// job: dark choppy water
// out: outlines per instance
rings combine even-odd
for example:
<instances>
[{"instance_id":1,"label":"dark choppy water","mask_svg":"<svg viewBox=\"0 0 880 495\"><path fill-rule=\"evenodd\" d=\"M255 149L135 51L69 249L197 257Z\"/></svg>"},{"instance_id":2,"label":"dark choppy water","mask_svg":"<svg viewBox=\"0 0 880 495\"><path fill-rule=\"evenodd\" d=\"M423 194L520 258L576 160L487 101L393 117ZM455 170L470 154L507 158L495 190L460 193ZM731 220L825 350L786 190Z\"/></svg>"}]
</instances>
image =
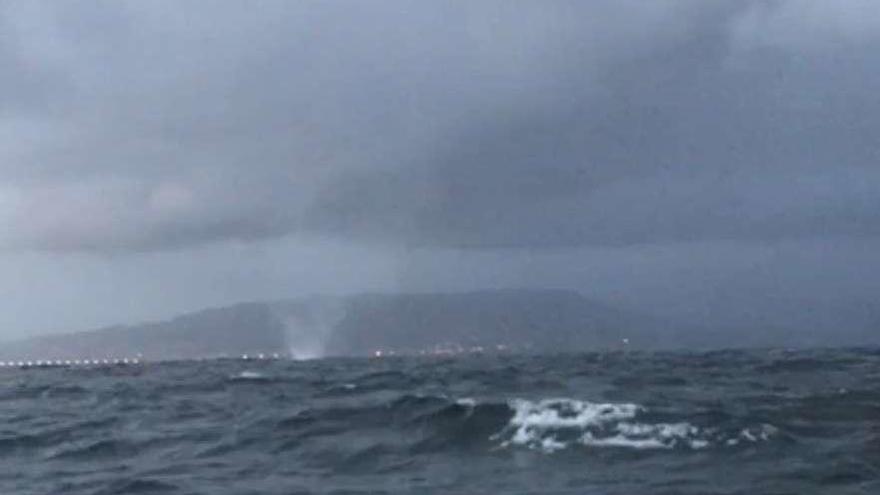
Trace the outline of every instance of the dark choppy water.
<instances>
[{"instance_id":1,"label":"dark choppy water","mask_svg":"<svg viewBox=\"0 0 880 495\"><path fill-rule=\"evenodd\" d=\"M703 354L601 354L361 360L184 362L103 368L0 370L0 494L128 494L463 493L708 494L713 493L880 494L880 350L719 352Z\"/></svg>"}]
</instances>

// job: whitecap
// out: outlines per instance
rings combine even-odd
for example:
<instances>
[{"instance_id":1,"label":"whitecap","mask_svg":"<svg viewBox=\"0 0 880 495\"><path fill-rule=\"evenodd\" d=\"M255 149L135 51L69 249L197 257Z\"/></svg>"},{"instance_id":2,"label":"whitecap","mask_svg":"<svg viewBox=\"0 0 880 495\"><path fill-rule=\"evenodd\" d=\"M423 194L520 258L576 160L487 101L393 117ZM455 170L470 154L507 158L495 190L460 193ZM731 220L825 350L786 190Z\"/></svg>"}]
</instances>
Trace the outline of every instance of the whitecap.
<instances>
[{"instance_id":1,"label":"whitecap","mask_svg":"<svg viewBox=\"0 0 880 495\"><path fill-rule=\"evenodd\" d=\"M630 403L596 403L579 400L561 398L535 401L517 399L508 402L513 414L507 426L491 439L499 441L502 447L521 446L550 453L576 445L593 448L600 447L643 449L665 449L682 448L696 450L717 446L734 447L744 440L751 442L762 442L770 440L778 430L771 425L763 424L756 427L745 428L732 435L721 434L717 428L702 428L686 422L669 422L653 423L638 419L648 410L641 405Z\"/></svg>"},{"instance_id":2,"label":"whitecap","mask_svg":"<svg viewBox=\"0 0 880 495\"><path fill-rule=\"evenodd\" d=\"M695 426L685 422L677 423L659 423L655 424L637 423L624 423L616 424L615 429L617 434L606 438L594 438L588 432L581 441L586 445L597 446L607 446L630 447L638 449L654 448L659 449L667 449L679 446L685 446L695 449L705 448L709 445L709 441L702 438L706 434L702 430Z\"/></svg>"},{"instance_id":3,"label":"whitecap","mask_svg":"<svg viewBox=\"0 0 880 495\"><path fill-rule=\"evenodd\" d=\"M657 449L672 448L671 445L664 443L660 440L655 438L631 438L624 435L615 435L602 438L597 438L587 431L581 439L581 443L586 446L599 447L623 447L639 449Z\"/></svg>"},{"instance_id":4,"label":"whitecap","mask_svg":"<svg viewBox=\"0 0 880 495\"><path fill-rule=\"evenodd\" d=\"M760 426L752 428L745 428L740 432L739 437L753 443L755 443L769 440L774 435L778 432L777 428L768 424L761 424Z\"/></svg>"},{"instance_id":5,"label":"whitecap","mask_svg":"<svg viewBox=\"0 0 880 495\"><path fill-rule=\"evenodd\" d=\"M638 404L618 403L599 403L561 398L536 401L517 399L509 402L510 407L514 410L514 415L510 420L506 429L493 438L499 439L505 436L510 437L502 442L502 446L519 445L551 452L567 447L572 436L585 431L591 427L601 429L622 420L634 418L641 408Z\"/></svg>"},{"instance_id":6,"label":"whitecap","mask_svg":"<svg viewBox=\"0 0 880 495\"><path fill-rule=\"evenodd\" d=\"M253 371L245 370L234 376L233 378L243 380L262 380L267 378L266 375Z\"/></svg>"}]
</instances>

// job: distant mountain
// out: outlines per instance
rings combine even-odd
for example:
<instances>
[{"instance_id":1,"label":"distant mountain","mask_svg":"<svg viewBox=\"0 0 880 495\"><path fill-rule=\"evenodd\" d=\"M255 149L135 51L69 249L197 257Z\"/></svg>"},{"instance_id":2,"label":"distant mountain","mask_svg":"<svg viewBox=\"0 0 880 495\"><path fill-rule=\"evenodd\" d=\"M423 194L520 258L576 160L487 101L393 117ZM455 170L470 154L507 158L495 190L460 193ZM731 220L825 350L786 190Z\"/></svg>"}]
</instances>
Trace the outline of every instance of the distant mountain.
<instances>
[{"instance_id":1,"label":"distant mountain","mask_svg":"<svg viewBox=\"0 0 880 495\"><path fill-rule=\"evenodd\" d=\"M276 353L298 357L365 355L385 353L449 352L508 349L524 351L596 350L623 347L622 339L628 339L631 347L659 347L672 336L670 326L587 300L576 292L559 290L494 290L460 293L418 294L373 294L339 297L313 297L282 301L246 303L187 314L167 321L128 326L119 326L78 333L43 337L5 344L0 351L0 360L73 359L98 359L140 356L147 359L167 359L268 354Z\"/></svg>"},{"instance_id":2,"label":"distant mountain","mask_svg":"<svg viewBox=\"0 0 880 495\"><path fill-rule=\"evenodd\" d=\"M117 326L69 334L47 336L15 342L5 343L0 350L0 360L45 359L99 359L119 357L143 357L151 359L167 359L196 357L219 356L233 351L257 349L278 351L286 347L284 328L268 309L268 305L257 303L248 303L221 308L206 310L177 317L167 321L128 326Z\"/></svg>"}]
</instances>

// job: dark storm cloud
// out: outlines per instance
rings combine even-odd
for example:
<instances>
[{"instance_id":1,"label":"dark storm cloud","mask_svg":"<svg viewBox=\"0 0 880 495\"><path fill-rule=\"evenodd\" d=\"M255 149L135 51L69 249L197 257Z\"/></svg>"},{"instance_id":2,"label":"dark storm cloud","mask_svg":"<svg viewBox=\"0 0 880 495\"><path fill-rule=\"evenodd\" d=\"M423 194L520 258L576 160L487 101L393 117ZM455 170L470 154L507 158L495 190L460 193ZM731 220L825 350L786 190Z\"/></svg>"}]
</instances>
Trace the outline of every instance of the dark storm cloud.
<instances>
[{"instance_id":1,"label":"dark storm cloud","mask_svg":"<svg viewBox=\"0 0 880 495\"><path fill-rule=\"evenodd\" d=\"M251 240L296 235L429 246L522 247L610 245L700 240L768 240L809 237L872 237L880 233L880 173L877 169L880 102L874 87L880 78L880 11L869 2L467 2L397 3L299 2L4 4L0 26L0 90L0 243L7 249L130 251L171 248L231 239Z\"/></svg>"},{"instance_id":2,"label":"dark storm cloud","mask_svg":"<svg viewBox=\"0 0 880 495\"><path fill-rule=\"evenodd\" d=\"M871 83L880 79L879 39L870 33L848 34L848 24L831 17L830 33L811 31L810 9L800 12L788 4L777 4L783 15L762 6L700 18L683 35L656 39L650 49L603 64L595 84L577 84L598 69L572 58L570 67L559 71L560 84L568 90L556 93L557 101L530 108L526 104L467 124L417 172L407 169L345 178L323 197L316 224L340 225L339 232L351 229L372 230L380 237L396 234L413 243L473 246L574 246L586 244L620 244L709 239L775 240L795 237L876 236L880 231L880 145L875 137L880 120L880 100ZM770 39L753 39L757 32Z\"/></svg>"}]
</instances>

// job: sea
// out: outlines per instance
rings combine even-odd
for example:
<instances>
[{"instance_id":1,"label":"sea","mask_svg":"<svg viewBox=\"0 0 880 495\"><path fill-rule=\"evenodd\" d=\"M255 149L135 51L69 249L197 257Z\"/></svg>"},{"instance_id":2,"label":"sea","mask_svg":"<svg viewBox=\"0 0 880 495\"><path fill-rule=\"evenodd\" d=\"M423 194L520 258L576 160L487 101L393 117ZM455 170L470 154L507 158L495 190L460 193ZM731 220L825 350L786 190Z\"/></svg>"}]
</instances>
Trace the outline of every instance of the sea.
<instances>
[{"instance_id":1,"label":"sea","mask_svg":"<svg viewBox=\"0 0 880 495\"><path fill-rule=\"evenodd\" d=\"M880 494L880 348L798 350L771 349L704 352L626 352L543 355L481 354L442 356L319 359L306 361L226 359L87 366L0 369L0 494L211 494L780 494Z\"/></svg>"}]
</instances>

